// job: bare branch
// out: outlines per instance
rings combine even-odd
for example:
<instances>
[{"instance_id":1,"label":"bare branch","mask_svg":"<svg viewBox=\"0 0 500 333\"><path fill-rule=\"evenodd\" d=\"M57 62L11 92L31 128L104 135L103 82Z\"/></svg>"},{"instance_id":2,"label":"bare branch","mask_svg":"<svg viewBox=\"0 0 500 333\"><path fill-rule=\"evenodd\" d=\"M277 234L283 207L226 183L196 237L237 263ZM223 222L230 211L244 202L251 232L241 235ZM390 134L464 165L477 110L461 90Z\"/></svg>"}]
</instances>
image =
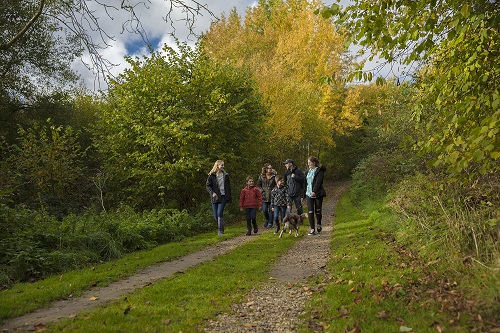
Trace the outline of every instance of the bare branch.
<instances>
[{"instance_id":1,"label":"bare branch","mask_svg":"<svg viewBox=\"0 0 500 333\"><path fill-rule=\"evenodd\" d=\"M38 19L42 13L45 5L45 0L41 0L37 11L33 16L21 30L8 42L4 44L0 44L0 50L7 50L19 40L31 27Z\"/></svg>"}]
</instances>

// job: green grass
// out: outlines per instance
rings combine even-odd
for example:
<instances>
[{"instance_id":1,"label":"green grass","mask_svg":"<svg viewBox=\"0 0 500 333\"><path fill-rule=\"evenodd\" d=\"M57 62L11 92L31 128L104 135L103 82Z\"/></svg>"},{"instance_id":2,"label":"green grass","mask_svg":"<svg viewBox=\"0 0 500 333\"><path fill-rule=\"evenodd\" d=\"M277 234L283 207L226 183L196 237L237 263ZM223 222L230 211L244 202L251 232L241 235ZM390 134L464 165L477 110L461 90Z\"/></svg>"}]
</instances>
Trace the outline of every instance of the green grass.
<instances>
[{"instance_id":1,"label":"green grass","mask_svg":"<svg viewBox=\"0 0 500 333\"><path fill-rule=\"evenodd\" d=\"M136 252L125 256L118 260L82 269L69 272L33 283L18 283L11 288L0 292L0 322L27 313L49 306L51 302L66 298L71 295L76 298L84 291L96 286L106 286L115 281L131 275L144 268L157 263L174 260L185 255L199 250L207 246L235 236L241 235L244 228L241 224L227 225L224 236L217 236L214 231L193 237L186 238L182 241L169 243L147 251Z\"/></svg>"},{"instance_id":2,"label":"green grass","mask_svg":"<svg viewBox=\"0 0 500 333\"><path fill-rule=\"evenodd\" d=\"M285 237L278 241L276 235L270 232L258 236L249 243L243 245L228 254L218 257L212 261L204 263L164 280L130 294L111 304L79 314L75 318L61 321L47 327L52 332L87 332L91 331L108 332L197 332L202 330L204 319L213 318L219 313L229 311L231 303L240 301L246 292L264 282L269 278L269 271L275 261L301 237Z\"/></svg>"},{"instance_id":3,"label":"green grass","mask_svg":"<svg viewBox=\"0 0 500 333\"><path fill-rule=\"evenodd\" d=\"M381 211L376 210L369 214L370 210L362 212L354 206L349 196L344 195L337 206L335 229L332 235L331 260L328 266L328 274L318 277L311 282L311 289L318 291L307 308L302 331L309 332L313 329L330 332L354 332L358 329L362 332L402 332L406 331L421 332L436 332L440 330L458 332L469 332L471 328L471 316L466 313L457 314L452 311L443 311L443 304L447 304L444 296L452 297L455 291L451 288L447 291L443 289L436 274L418 259L418 255L402 247L395 242L391 234L380 227L390 225L392 216ZM432 297L442 293L445 302L437 302L441 297Z\"/></svg>"},{"instance_id":4,"label":"green grass","mask_svg":"<svg viewBox=\"0 0 500 333\"><path fill-rule=\"evenodd\" d=\"M470 303L461 292L468 289L466 283L477 284L481 282L467 277L448 276L447 268L421 258L417 248L402 245L395 238L395 217L377 200L364 204L362 209L356 208L348 194L342 197L337 206L335 224L331 245L331 258L325 274L313 278L309 283L314 298L306 307L300 332L322 331L333 332L440 332L469 332L476 328L483 333L494 326L495 311L477 313L477 303ZM240 302L249 290L265 282L275 261L302 237L286 237L277 241L277 236L270 232L260 234L249 242L226 254L174 275L112 302L78 314L73 318L50 324L46 329L51 332L200 332L206 319L215 318L219 313L228 312L232 303ZM0 315L5 319L34 310L71 294L75 297L93 286L104 286L152 264L175 259L227 238L242 234L245 230L244 224L228 226L224 237L216 236L213 232L164 245L152 250L134 253L117 261L78 271L31 284L21 284L0 293ZM481 283L486 287L492 283L486 276Z\"/></svg>"}]
</instances>

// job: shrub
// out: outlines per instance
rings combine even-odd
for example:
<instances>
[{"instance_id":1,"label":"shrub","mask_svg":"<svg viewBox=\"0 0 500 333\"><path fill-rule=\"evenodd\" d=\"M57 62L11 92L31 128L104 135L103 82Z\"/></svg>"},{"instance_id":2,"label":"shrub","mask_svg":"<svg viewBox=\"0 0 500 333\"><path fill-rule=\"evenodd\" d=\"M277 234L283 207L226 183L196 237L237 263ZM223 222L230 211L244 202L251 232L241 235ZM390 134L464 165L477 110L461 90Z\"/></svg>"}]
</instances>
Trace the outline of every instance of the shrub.
<instances>
[{"instance_id":1,"label":"shrub","mask_svg":"<svg viewBox=\"0 0 500 333\"><path fill-rule=\"evenodd\" d=\"M208 207L204 207L191 214L186 211L166 209L136 212L131 207L123 206L115 212L96 214L89 211L81 215L71 214L60 220L44 212L8 208L4 205L0 205L0 226L4 231L0 236L0 284L7 286L14 281L31 281L101 261L115 260L125 253L151 248L160 244L179 240L214 228Z\"/></svg>"}]
</instances>

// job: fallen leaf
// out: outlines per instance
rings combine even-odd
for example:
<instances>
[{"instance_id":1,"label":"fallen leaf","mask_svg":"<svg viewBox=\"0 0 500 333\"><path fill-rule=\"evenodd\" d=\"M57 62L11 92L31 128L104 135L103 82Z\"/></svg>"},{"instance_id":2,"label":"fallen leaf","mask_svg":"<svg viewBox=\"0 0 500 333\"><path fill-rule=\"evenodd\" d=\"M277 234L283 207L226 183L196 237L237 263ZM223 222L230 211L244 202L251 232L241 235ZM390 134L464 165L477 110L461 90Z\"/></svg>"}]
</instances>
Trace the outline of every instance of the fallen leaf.
<instances>
[{"instance_id":1,"label":"fallen leaf","mask_svg":"<svg viewBox=\"0 0 500 333\"><path fill-rule=\"evenodd\" d=\"M172 322L171 321L170 319L165 319L164 321L163 319L163 324L168 325Z\"/></svg>"},{"instance_id":2,"label":"fallen leaf","mask_svg":"<svg viewBox=\"0 0 500 333\"><path fill-rule=\"evenodd\" d=\"M36 331L37 332L41 332L46 330L46 325L42 323L39 323L34 326Z\"/></svg>"},{"instance_id":3,"label":"fallen leaf","mask_svg":"<svg viewBox=\"0 0 500 333\"><path fill-rule=\"evenodd\" d=\"M353 329L349 331L345 331L348 333L359 333L361 332L361 328L360 330L358 322L355 322L353 326Z\"/></svg>"},{"instance_id":4,"label":"fallen leaf","mask_svg":"<svg viewBox=\"0 0 500 333\"><path fill-rule=\"evenodd\" d=\"M442 324L436 321L435 321L429 326L432 327L436 327L436 328L439 333L443 333L444 332L444 328L443 328Z\"/></svg>"},{"instance_id":5,"label":"fallen leaf","mask_svg":"<svg viewBox=\"0 0 500 333\"><path fill-rule=\"evenodd\" d=\"M399 332L401 333L406 332L413 332L413 329L409 327L404 326L400 326Z\"/></svg>"},{"instance_id":6,"label":"fallen leaf","mask_svg":"<svg viewBox=\"0 0 500 333\"><path fill-rule=\"evenodd\" d=\"M379 312L376 317L380 319L388 319L389 317L389 316L385 310L380 312Z\"/></svg>"},{"instance_id":7,"label":"fallen leaf","mask_svg":"<svg viewBox=\"0 0 500 333\"><path fill-rule=\"evenodd\" d=\"M348 316L349 312L348 310L344 308L340 308L339 310L340 314L340 317L343 317Z\"/></svg>"},{"instance_id":8,"label":"fallen leaf","mask_svg":"<svg viewBox=\"0 0 500 333\"><path fill-rule=\"evenodd\" d=\"M93 296L89 298L89 300L94 301L99 299L99 297L97 296Z\"/></svg>"}]
</instances>

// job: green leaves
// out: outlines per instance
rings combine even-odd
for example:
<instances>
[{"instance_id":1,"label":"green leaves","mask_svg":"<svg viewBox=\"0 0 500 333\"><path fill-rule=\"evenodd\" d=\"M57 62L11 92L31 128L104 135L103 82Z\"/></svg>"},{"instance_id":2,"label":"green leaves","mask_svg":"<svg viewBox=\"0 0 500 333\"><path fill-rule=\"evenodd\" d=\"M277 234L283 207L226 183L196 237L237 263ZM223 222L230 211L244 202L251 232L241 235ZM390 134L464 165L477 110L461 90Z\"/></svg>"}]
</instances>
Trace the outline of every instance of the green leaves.
<instances>
[{"instance_id":1,"label":"green leaves","mask_svg":"<svg viewBox=\"0 0 500 333\"><path fill-rule=\"evenodd\" d=\"M185 207L204 194L203 187L209 167L216 159L231 159L235 156L242 156L253 140L252 133L260 126L263 109L259 95L252 86L252 82L244 72L226 64L218 64L211 60L199 49L192 49L181 43L177 51L165 46L165 55L156 53L142 60L128 59L132 68L121 76L120 83L113 86L106 97L106 102L96 134L99 138L96 142L105 159L107 172L112 175L115 199L142 208L176 204L175 207ZM165 196L173 191L176 196Z\"/></svg>"},{"instance_id":2,"label":"green leaves","mask_svg":"<svg viewBox=\"0 0 500 333\"><path fill-rule=\"evenodd\" d=\"M449 176L469 183L485 174L498 172L499 168L497 161L499 148L496 129L499 119L498 107L499 99L497 78L500 74L498 55L500 37L498 32L499 8L490 1L480 0L465 3L457 0L447 1L428 1L381 0L370 2L357 0L338 15L337 19L351 34L355 42L370 49L363 51L378 55L391 62L397 60L406 65L418 62L420 70L414 85L420 90L415 101L415 112L427 121L419 147L424 154L430 154L434 166L446 166ZM350 76L355 79L367 81L374 78L361 68L357 68ZM381 84L383 80L377 79L377 84Z\"/></svg>"}]
</instances>

